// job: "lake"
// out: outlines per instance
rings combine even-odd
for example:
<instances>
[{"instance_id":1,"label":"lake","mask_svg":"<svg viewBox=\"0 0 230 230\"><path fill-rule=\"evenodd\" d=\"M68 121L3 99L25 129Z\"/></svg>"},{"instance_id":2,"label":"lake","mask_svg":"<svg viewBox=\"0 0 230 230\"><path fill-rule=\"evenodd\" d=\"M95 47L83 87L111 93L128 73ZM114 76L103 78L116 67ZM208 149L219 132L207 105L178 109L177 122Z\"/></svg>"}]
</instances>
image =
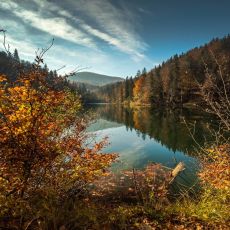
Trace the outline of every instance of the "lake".
<instances>
[{"instance_id":1,"label":"lake","mask_svg":"<svg viewBox=\"0 0 230 230\"><path fill-rule=\"evenodd\" d=\"M160 163L165 166L172 168L176 166L179 161L185 162L186 168L176 180L178 186L191 186L197 182L196 173L198 166L198 161L196 157L198 153L199 146L203 146L213 139L209 129L215 127L215 120L212 116L205 114L199 110L181 109L171 110L159 109L155 109L144 107L132 109L121 106L116 106L108 104L101 104L99 105L91 105L90 108L96 116L96 121L88 129L89 132L93 132L98 140L106 136L109 138L109 144L103 151L107 153L118 153L120 157L119 162L112 165L112 170L117 173L123 170L135 168L142 169L150 162Z\"/></svg>"}]
</instances>

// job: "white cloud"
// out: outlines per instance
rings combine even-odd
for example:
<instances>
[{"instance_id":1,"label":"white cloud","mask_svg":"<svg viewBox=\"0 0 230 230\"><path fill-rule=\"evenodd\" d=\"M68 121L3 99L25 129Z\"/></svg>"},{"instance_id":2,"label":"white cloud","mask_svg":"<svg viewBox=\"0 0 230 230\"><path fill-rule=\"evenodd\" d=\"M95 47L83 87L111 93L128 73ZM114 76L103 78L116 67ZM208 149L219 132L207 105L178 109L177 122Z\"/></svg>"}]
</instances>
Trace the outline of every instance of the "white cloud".
<instances>
[{"instance_id":1,"label":"white cloud","mask_svg":"<svg viewBox=\"0 0 230 230\"><path fill-rule=\"evenodd\" d=\"M1 27L7 30L6 34L6 38L5 42L7 47L9 44L10 52L13 52L15 48L16 49L20 52L20 55L23 59L28 60L35 57L35 52L38 48L35 44L26 38L26 31L23 25L21 25L14 21L8 19L4 19L4 24L0 25L3 26ZM3 43L3 36L4 35L0 34L0 43ZM1 47L2 50L4 50L3 44ZM20 31L20 35L19 35L18 31Z\"/></svg>"},{"instance_id":2,"label":"white cloud","mask_svg":"<svg viewBox=\"0 0 230 230\"><path fill-rule=\"evenodd\" d=\"M77 66L92 67L88 70L106 74L125 76L129 75L144 66L150 66L151 64L145 54L147 46L136 31L136 19L132 12L125 9L116 7L107 1L101 0L89 0L65 1L61 6L61 2L52 3L45 0L24 0L20 1L10 1L0 2L0 7L8 12L7 18L1 19L8 30L8 41L12 47L18 48L20 56L24 59L29 60L33 60L37 48L46 46L53 36L58 37L75 44L80 45L78 49L72 44L65 42L59 43L55 43L50 52L47 53L46 60L49 67L53 69L57 69L64 65L69 64L62 72L67 72L72 70ZM13 16L21 18L17 22ZM103 49L108 47L113 49ZM114 49L120 51L116 53ZM99 50L99 42L101 45ZM42 31L46 33L38 32Z\"/></svg>"},{"instance_id":3,"label":"white cloud","mask_svg":"<svg viewBox=\"0 0 230 230\"><path fill-rule=\"evenodd\" d=\"M93 3L89 0L79 0L78 3L80 5L79 10L82 11L98 23L99 27L105 32L103 34L99 34L98 31L92 28L86 27L92 34L99 37L118 48L121 51L129 54L135 59L141 59L145 57L144 52L148 45L144 42L142 40L135 30L136 22L135 16L127 9L119 9L113 5L109 1L101 0L94 0Z\"/></svg>"},{"instance_id":4,"label":"white cloud","mask_svg":"<svg viewBox=\"0 0 230 230\"><path fill-rule=\"evenodd\" d=\"M87 0L81 1L83 0L74 1L71 9L77 8L77 11L83 12L93 19L93 20L99 24L100 30L88 24L83 20L72 14L66 10L56 5L46 1L39 0L33 0L38 4L41 9L45 7L52 11L57 13L65 18L70 19L75 23L77 27L81 28L82 31L86 32L90 35L100 39L104 41L110 45L116 47L120 51L124 53L129 54L136 62L146 57L143 53L147 46L140 38L135 31L135 21L134 17L130 11L126 10L119 9L115 7L107 1L101 0L97 0L91 1ZM129 18L126 18L128 14Z\"/></svg>"},{"instance_id":5,"label":"white cloud","mask_svg":"<svg viewBox=\"0 0 230 230\"><path fill-rule=\"evenodd\" d=\"M0 2L0 6L6 10L10 10L15 13L14 14L22 19L22 20L30 25L35 28L50 34L50 35L58 37L63 39L69 41L73 42L77 44L92 48L96 48L96 46L93 40L86 34L76 28L71 26L66 20L65 18L61 17L44 18L42 14L41 13L30 10L25 9L20 6L20 5L13 2L3 3L5 2Z\"/></svg>"},{"instance_id":6,"label":"white cloud","mask_svg":"<svg viewBox=\"0 0 230 230\"><path fill-rule=\"evenodd\" d=\"M20 41L13 37L9 35L7 35L7 44L11 45L10 46L10 50L12 53L14 49L20 50L19 51L20 57L23 59L30 60L35 58L35 52L38 48L31 43L27 42Z\"/></svg>"}]
</instances>

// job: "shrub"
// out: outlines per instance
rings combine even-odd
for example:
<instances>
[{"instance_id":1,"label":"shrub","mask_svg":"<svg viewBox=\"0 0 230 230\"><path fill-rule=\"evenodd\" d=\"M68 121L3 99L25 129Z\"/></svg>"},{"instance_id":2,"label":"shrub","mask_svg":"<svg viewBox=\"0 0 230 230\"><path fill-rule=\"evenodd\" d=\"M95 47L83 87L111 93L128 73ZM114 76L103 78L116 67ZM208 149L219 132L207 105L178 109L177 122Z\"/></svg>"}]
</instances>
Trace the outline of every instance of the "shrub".
<instances>
[{"instance_id":1,"label":"shrub","mask_svg":"<svg viewBox=\"0 0 230 230\"><path fill-rule=\"evenodd\" d=\"M41 70L40 65L41 60L38 56L36 62L31 70L26 72L21 72L17 81L13 83L8 80L6 76L0 76L0 190L0 217L19 218L30 219L44 217L45 214L40 212L45 210L45 206L50 207L80 194L86 188L87 184L103 174L105 169L115 160L116 155L112 154L102 154L101 149L106 145L106 139L88 146L87 141L88 135L84 132L88 122L79 114L81 106L79 97L74 93L67 90L56 90L54 81L53 86L47 84L47 73ZM53 205L48 205L50 201Z\"/></svg>"}]
</instances>

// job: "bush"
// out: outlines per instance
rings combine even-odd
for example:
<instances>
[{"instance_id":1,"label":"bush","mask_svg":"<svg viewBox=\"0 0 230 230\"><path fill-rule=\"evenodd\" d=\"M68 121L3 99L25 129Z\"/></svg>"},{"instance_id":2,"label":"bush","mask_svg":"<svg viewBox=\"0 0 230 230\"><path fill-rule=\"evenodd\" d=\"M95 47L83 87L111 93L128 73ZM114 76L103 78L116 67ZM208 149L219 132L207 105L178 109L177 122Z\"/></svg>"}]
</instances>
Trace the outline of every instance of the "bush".
<instances>
[{"instance_id":1,"label":"bush","mask_svg":"<svg viewBox=\"0 0 230 230\"><path fill-rule=\"evenodd\" d=\"M0 76L0 185L0 216L2 220L7 218L12 220L15 219L23 223L34 219L45 218L46 214L52 212L51 209L60 208L60 204L84 192L87 185L103 174L105 169L115 160L116 155L112 154L102 154L101 151L106 144L106 139L88 146L87 141L88 136L85 131L88 121L80 116L81 103L79 97L74 93L67 90L59 90L55 89L55 81L53 86L47 85L47 72L42 71L40 67L40 61L39 57L34 66L30 71L22 72L16 82L10 82L6 76Z\"/></svg>"}]
</instances>

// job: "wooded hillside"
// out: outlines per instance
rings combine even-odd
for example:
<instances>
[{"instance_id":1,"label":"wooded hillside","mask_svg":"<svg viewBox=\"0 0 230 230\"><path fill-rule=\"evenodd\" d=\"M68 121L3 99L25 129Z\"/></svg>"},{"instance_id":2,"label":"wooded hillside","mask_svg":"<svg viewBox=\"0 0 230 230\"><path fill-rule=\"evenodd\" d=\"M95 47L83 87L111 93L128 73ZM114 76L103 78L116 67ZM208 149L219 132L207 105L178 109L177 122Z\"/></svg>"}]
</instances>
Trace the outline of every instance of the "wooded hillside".
<instances>
[{"instance_id":1,"label":"wooded hillside","mask_svg":"<svg viewBox=\"0 0 230 230\"><path fill-rule=\"evenodd\" d=\"M195 48L184 54L174 56L148 72L144 68L142 72L138 71L135 77L126 78L124 82L120 82L102 87L100 89L96 94L95 97L97 101L124 103L129 103L131 102L137 105L147 104L166 105L175 106L182 105L186 103L193 103L200 102L200 85L211 88L211 84L219 85L220 89L223 88L222 81L218 76L221 68L222 74L225 78L224 81L229 93L230 85L230 78L228 74L230 71L230 37L229 35L221 39L214 39L209 43L203 46ZM207 77L212 72L212 81Z\"/></svg>"}]
</instances>

